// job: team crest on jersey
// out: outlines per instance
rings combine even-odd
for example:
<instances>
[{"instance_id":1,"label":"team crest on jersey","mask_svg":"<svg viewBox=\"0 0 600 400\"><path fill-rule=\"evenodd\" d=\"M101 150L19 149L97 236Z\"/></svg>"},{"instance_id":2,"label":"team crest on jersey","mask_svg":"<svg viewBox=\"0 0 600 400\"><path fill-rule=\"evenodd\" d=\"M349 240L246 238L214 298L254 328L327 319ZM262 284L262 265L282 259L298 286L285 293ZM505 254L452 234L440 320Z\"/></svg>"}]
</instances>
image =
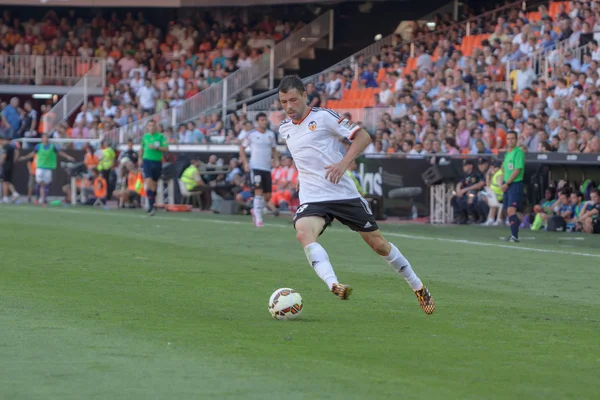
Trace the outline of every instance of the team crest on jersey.
<instances>
[{"instance_id":1,"label":"team crest on jersey","mask_svg":"<svg viewBox=\"0 0 600 400\"><path fill-rule=\"evenodd\" d=\"M311 131L315 131L317 127L317 125L315 121L311 121L308 125L309 130Z\"/></svg>"}]
</instances>

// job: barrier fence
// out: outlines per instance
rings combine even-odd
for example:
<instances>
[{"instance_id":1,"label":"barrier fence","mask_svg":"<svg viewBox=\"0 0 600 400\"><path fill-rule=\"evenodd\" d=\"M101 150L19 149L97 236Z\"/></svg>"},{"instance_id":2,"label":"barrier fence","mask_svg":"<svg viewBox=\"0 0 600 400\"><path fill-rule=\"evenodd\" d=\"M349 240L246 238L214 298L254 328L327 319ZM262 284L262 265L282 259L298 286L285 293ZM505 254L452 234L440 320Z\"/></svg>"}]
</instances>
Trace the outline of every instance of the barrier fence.
<instances>
[{"instance_id":1,"label":"barrier fence","mask_svg":"<svg viewBox=\"0 0 600 400\"><path fill-rule=\"evenodd\" d=\"M95 68L98 64L102 67L98 70L98 77L101 81L101 87L106 86L106 71L104 58L86 57L60 56L20 55L0 55L0 82L11 84L23 84L69 86L76 84L82 77Z\"/></svg>"},{"instance_id":2,"label":"barrier fence","mask_svg":"<svg viewBox=\"0 0 600 400\"><path fill-rule=\"evenodd\" d=\"M80 106L87 103L89 90L92 88L102 88L104 84L103 76L105 72L105 60L100 60L100 62L93 64L91 69L62 97L60 101L55 104L49 112L44 115L43 120L45 133L53 132L61 122L66 120L70 117L72 113L79 109Z\"/></svg>"},{"instance_id":3,"label":"barrier fence","mask_svg":"<svg viewBox=\"0 0 600 400\"><path fill-rule=\"evenodd\" d=\"M180 106L160 112L141 120L108 132L104 135L107 139L121 143L129 138L138 140L148 121L152 119L166 126L174 127L204 115L219 113L225 118L231 99L260 79L268 77L270 87L273 87L275 69L282 65L301 52L315 45L315 43L329 35L329 46L332 47L333 23L333 11L328 11L271 48L270 52L262 54L249 69L239 69L222 80L188 99Z\"/></svg>"},{"instance_id":4,"label":"barrier fence","mask_svg":"<svg viewBox=\"0 0 600 400\"><path fill-rule=\"evenodd\" d=\"M394 46L403 43L397 43L396 34L394 33L379 40L319 73L303 79L305 84L312 83L316 84L319 76L327 74L332 71L338 71L346 67L354 70L356 66L357 60L361 55L366 61L374 56L379 56L384 47ZM487 18L507 9L518 7L524 10L528 8L526 2L522 1L516 1L491 11L463 21L455 23L449 27L441 29L435 29L431 32L438 34L457 29L463 31L467 36L479 33L477 29L478 23L482 18ZM246 109L249 111L270 109L278 99L276 90L272 90L269 96L254 102L248 101L253 99L246 100L243 104L249 104ZM414 54L416 40L405 44L410 45L411 53L411 58Z\"/></svg>"}]
</instances>

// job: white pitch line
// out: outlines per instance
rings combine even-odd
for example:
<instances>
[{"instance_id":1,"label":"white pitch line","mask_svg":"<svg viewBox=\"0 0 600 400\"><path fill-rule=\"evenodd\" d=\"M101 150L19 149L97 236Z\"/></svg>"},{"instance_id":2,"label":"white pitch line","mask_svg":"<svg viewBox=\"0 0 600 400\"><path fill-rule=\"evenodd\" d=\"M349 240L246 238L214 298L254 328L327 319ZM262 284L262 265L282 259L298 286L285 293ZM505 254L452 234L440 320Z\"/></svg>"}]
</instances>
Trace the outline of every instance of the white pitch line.
<instances>
[{"instance_id":1,"label":"white pitch line","mask_svg":"<svg viewBox=\"0 0 600 400\"><path fill-rule=\"evenodd\" d=\"M558 250L527 247L521 246L517 244L511 245L481 242L476 241L423 236L403 234L391 232L384 232L384 236L389 236L415 240L437 241L451 243L490 247L500 248L541 253L560 254L585 257L600 258L600 254L577 252ZM121 218L126 217L140 219L147 219L152 218L157 220L167 220L183 222L195 222L200 221L208 223L235 225L250 225L250 223L217 219L204 218L194 219L188 219L164 216L149 217L145 215L125 213L120 213L108 212L104 214L81 209L33 208L27 208L27 211L32 210L46 211L66 213L88 214L107 215ZM288 226L281 224L269 224L263 225L268 228L288 228ZM354 233L350 230L346 229L328 228L329 231L348 233Z\"/></svg>"}]
</instances>

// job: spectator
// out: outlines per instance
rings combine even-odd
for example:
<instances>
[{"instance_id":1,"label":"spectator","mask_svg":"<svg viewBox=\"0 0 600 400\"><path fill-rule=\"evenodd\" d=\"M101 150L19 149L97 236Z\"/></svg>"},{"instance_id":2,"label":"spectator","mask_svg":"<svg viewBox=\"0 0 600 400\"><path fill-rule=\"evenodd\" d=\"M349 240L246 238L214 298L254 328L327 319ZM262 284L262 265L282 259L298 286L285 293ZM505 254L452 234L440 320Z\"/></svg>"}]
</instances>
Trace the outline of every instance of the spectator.
<instances>
[{"instance_id":1,"label":"spectator","mask_svg":"<svg viewBox=\"0 0 600 400\"><path fill-rule=\"evenodd\" d=\"M21 126L22 120L18 110L19 104L19 98L13 97L8 105L6 105L2 111L2 123L8 134L8 137L12 139L17 137Z\"/></svg>"}]
</instances>

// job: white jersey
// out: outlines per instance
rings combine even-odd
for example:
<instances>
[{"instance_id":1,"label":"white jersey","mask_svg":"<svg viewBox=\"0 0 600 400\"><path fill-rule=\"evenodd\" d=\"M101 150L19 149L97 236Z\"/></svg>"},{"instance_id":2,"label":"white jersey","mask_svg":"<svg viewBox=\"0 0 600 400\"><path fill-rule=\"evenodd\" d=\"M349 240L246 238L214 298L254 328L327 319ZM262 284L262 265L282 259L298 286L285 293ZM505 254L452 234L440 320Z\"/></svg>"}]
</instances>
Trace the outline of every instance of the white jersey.
<instances>
[{"instance_id":1,"label":"white jersey","mask_svg":"<svg viewBox=\"0 0 600 400\"><path fill-rule=\"evenodd\" d=\"M296 123L289 119L285 120L280 124L279 133L285 140L297 168L300 188L299 196L301 204L318 202L353 199L361 197L352 179L344 174L337 185L325 178L326 166L340 162L343 158L340 148L339 141L342 137L352 141L353 136L360 128L333 110L314 107L302 121Z\"/></svg>"},{"instance_id":2,"label":"white jersey","mask_svg":"<svg viewBox=\"0 0 600 400\"><path fill-rule=\"evenodd\" d=\"M242 147L250 149L250 159L249 164L251 169L254 170L271 171L272 150L276 145L276 134L268 129L264 134L256 130L253 131L249 132L242 142Z\"/></svg>"}]
</instances>

